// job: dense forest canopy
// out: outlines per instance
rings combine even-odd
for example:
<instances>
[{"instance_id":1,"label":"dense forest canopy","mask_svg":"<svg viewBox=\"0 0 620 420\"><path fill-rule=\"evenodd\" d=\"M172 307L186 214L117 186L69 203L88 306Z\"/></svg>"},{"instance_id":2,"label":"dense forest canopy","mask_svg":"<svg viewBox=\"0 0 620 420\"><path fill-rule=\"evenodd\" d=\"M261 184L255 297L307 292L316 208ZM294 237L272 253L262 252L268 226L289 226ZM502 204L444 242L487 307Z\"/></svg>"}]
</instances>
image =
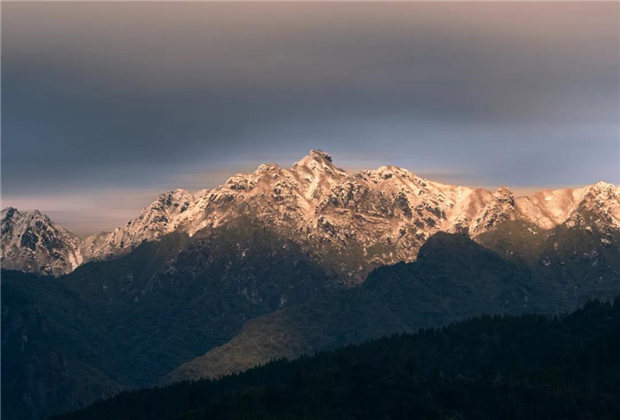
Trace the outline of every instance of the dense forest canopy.
<instances>
[{"instance_id":1,"label":"dense forest canopy","mask_svg":"<svg viewBox=\"0 0 620 420\"><path fill-rule=\"evenodd\" d=\"M620 297L613 302L594 300L572 314L553 317L538 315L507 316L503 315L477 317L441 328L425 329L415 334L395 335L360 345L350 346L293 361L279 360L249 371L215 380L184 382L162 388L126 392L56 420L187 419L482 419L620 419Z\"/></svg>"}]
</instances>

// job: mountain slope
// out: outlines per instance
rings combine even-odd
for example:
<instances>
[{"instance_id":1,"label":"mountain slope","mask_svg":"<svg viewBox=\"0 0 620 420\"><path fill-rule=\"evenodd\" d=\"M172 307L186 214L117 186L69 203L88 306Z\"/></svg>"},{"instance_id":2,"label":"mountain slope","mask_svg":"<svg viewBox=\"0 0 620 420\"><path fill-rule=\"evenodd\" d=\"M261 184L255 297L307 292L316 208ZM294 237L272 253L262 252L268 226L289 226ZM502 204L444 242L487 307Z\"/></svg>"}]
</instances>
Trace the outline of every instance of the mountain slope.
<instances>
[{"instance_id":1,"label":"mountain slope","mask_svg":"<svg viewBox=\"0 0 620 420\"><path fill-rule=\"evenodd\" d=\"M36 275L2 270L2 419L39 419L43 413L60 413L79 408L96 399L111 395L123 389L122 381L114 377L114 371L118 371L104 326L106 321L65 283L51 277L40 279Z\"/></svg>"},{"instance_id":2,"label":"mountain slope","mask_svg":"<svg viewBox=\"0 0 620 420\"><path fill-rule=\"evenodd\" d=\"M614 247L606 248L604 255L598 242L601 262L593 268L591 258L579 256L566 262L552 255L553 264L546 265L542 263L528 264L514 254L530 251L529 242L509 245L513 254L512 261L486 249L464 236L438 233L427 241L420 251L417 262L380 268L372 272L362 287L341 291L324 299L314 300L262 316L245 324L241 332L227 343L180 367L168 377L170 381L218 376L247 369L281 357L292 358L399 332L411 332L424 327L433 327L483 313L497 314L504 313L517 314L526 312L555 313L571 310L591 298L609 298L620 293L620 248L616 246L620 238L614 237ZM584 248L592 244L568 235L565 244L578 243ZM548 248L555 250L552 246L542 246L542 254L538 257L543 263ZM551 235L547 242L555 243L555 236ZM596 249L588 248L591 255L597 253ZM585 231L575 231L578 236Z\"/></svg>"},{"instance_id":3,"label":"mountain slope","mask_svg":"<svg viewBox=\"0 0 620 420\"><path fill-rule=\"evenodd\" d=\"M142 211L140 215L135 219L128 221L125 226L117 228L113 232L100 234L87 238L82 246L83 252L89 260L104 260L123 255L134 249L145 241L151 241L169 233L177 231L178 227L175 220L190 208L194 201L194 196L186 190L177 189L177 190L164 193L158 196L156 200Z\"/></svg>"},{"instance_id":4,"label":"mountain slope","mask_svg":"<svg viewBox=\"0 0 620 420\"><path fill-rule=\"evenodd\" d=\"M62 278L29 276L15 271L2 271L2 298L3 353L12 357L2 358L2 387L16 390L14 396L3 400L3 419L37 419L74 409L101 396L123 389L150 385L181 364L232 338L247 319L324 294L337 285L290 241L275 234L258 222L241 219L236 222L189 237L180 233L167 234L156 241L143 243L132 252L117 259L87 263Z\"/></svg>"},{"instance_id":5,"label":"mountain slope","mask_svg":"<svg viewBox=\"0 0 620 420\"><path fill-rule=\"evenodd\" d=\"M69 420L126 419L139 420L216 418L221 419L376 419L380 418L459 419L467 418L528 420L533 418L574 419L615 419L620 415L620 303L617 298L614 303L591 302L573 314L551 319L539 315L480 317L439 329L423 330L416 334L392 336L358 346L352 346L291 362L281 361L217 381L186 382L164 388L128 392L60 418Z\"/></svg>"},{"instance_id":6,"label":"mountain slope","mask_svg":"<svg viewBox=\"0 0 620 420\"><path fill-rule=\"evenodd\" d=\"M1 237L2 267L6 269L13 269L28 272L35 272L44 274L59 275L72 271L80 265L84 259L80 249L81 243L80 239L62 227L54 223L46 216L37 211L23 213L14 208L9 207L2 210L0 222L1 226Z\"/></svg>"},{"instance_id":7,"label":"mountain slope","mask_svg":"<svg viewBox=\"0 0 620 420\"><path fill-rule=\"evenodd\" d=\"M478 245L464 235L436 234L422 247L418 261L376 269L361 287L343 289L338 278L321 268L297 245L255 219L242 217L215 228L205 228L190 238L177 232L143 244L125 256L107 261L87 263L63 278L35 277L15 272L2 271L2 312L3 352L12 358L2 358L3 386L18 390L14 398L3 400L3 418L36 419L73 409L117 390L152 385L166 380L214 375L245 369L279 357L293 357L398 332L414 332L420 327L435 326L482 313L519 313L530 311L553 313L570 309L591 295L609 297L620 292L618 278L592 281L591 277L579 284L590 284L575 294L575 282L540 277L543 264L529 265L519 260L510 261Z\"/></svg>"}]
</instances>

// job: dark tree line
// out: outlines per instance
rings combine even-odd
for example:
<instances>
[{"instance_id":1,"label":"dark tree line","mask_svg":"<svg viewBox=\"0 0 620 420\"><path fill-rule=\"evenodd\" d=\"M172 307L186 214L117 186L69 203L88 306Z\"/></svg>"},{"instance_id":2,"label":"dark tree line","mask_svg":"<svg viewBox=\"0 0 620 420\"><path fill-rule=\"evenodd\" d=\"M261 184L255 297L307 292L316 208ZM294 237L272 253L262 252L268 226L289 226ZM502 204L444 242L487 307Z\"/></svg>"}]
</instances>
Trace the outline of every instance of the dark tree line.
<instances>
[{"instance_id":1,"label":"dark tree line","mask_svg":"<svg viewBox=\"0 0 620 420\"><path fill-rule=\"evenodd\" d=\"M482 316L441 328L422 330L415 334L395 335L366 343L291 361L279 361L216 381L183 382L163 388L126 392L58 419L76 420L117 419L373 419L616 419L620 418L620 297L612 302L594 300L570 315L554 317L538 315L506 316Z\"/></svg>"}]
</instances>

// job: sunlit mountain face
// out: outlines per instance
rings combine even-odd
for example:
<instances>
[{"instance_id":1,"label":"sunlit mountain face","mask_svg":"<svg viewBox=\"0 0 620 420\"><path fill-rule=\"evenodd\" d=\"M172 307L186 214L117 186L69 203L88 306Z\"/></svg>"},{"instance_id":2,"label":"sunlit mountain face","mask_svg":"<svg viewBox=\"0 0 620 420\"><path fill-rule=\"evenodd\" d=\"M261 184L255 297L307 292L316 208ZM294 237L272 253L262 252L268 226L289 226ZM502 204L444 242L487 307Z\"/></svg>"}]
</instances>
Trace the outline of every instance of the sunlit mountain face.
<instances>
[{"instance_id":1,"label":"sunlit mountain face","mask_svg":"<svg viewBox=\"0 0 620 420\"><path fill-rule=\"evenodd\" d=\"M44 274L65 275L87 261L108 260L129 253L143 242L156 240L169 233L178 232L192 236L198 232L205 236L216 227L237 224L239 219L257 221L289 239L344 281L358 283L376 266L414 260L421 245L436 232L460 233L476 238L488 231L503 230L507 222L518 222L528 227L532 236L564 225L571 229L592 224L598 232L612 232L620 228L620 188L604 182L577 189L543 190L529 197L516 197L510 189L502 187L495 191L442 184L422 178L405 169L392 166L352 173L336 167L330 154L313 149L308 155L286 170L275 164L261 165L253 174L238 174L219 187L194 194L180 189L162 194L137 217L109 233L100 233L81 240L36 211L23 214L13 208L3 209L3 260L5 267Z\"/></svg>"},{"instance_id":2,"label":"sunlit mountain face","mask_svg":"<svg viewBox=\"0 0 620 420\"><path fill-rule=\"evenodd\" d=\"M620 289L620 28L618 3L112 3L10 2L2 6L2 58L3 116L1 244L2 356L2 418L32 420L54 417L123 419L238 418L274 419L407 418L610 418L619 418L617 318Z\"/></svg>"}]
</instances>

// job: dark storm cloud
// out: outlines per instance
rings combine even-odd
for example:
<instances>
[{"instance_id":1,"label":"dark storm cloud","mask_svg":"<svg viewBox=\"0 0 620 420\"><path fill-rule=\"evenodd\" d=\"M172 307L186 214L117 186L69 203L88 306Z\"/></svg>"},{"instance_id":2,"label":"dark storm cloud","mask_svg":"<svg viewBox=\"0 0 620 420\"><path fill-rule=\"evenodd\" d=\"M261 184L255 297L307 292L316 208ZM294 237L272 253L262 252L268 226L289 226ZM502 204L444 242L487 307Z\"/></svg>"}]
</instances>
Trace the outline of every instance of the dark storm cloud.
<instances>
[{"instance_id":1,"label":"dark storm cloud","mask_svg":"<svg viewBox=\"0 0 620 420\"><path fill-rule=\"evenodd\" d=\"M2 150L3 197L5 202L50 193L126 189L138 190L211 187L226 178L221 171L250 168L268 160L287 165L313 147L329 150L340 166L367 167L394 163L418 172L465 174L468 183L526 186L587 184L602 179L619 183L619 32L617 3L262 3L10 3L3 5L2 30L3 145Z\"/></svg>"}]
</instances>

